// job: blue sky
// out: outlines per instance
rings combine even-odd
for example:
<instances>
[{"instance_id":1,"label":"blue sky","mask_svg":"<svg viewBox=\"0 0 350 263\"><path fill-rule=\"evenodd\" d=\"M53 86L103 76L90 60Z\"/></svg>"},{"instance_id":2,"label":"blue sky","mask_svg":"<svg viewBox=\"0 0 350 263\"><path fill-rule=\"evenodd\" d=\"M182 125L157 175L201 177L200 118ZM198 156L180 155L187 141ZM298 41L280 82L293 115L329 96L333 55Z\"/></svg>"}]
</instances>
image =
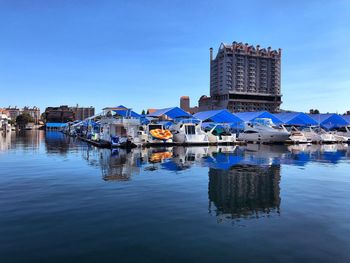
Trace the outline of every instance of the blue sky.
<instances>
[{"instance_id":1,"label":"blue sky","mask_svg":"<svg viewBox=\"0 0 350 263\"><path fill-rule=\"evenodd\" d=\"M234 41L259 44L263 47L282 48L282 77L283 109L307 111L311 108L317 108L324 112L343 112L350 109L350 45L350 1L295 1L189 1L159 1L151 0L137 1L41 0L0 0L0 106L16 105L21 107L25 105L44 107L65 104L72 105L95 106L98 110L106 106L123 104L137 110L177 106L181 95L189 95L193 106L201 95L209 93L209 48L213 47L216 52L221 42L230 43Z\"/></svg>"}]
</instances>

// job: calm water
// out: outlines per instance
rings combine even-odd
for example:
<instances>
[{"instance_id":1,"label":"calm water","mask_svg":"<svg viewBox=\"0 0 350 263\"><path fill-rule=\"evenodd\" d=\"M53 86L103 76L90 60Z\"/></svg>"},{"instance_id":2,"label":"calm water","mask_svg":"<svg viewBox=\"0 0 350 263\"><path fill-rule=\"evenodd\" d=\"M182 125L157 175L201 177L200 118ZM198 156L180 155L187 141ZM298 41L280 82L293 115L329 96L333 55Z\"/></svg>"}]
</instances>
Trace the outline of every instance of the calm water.
<instances>
[{"instance_id":1,"label":"calm water","mask_svg":"<svg viewBox=\"0 0 350 263\"><path fill-rule=\"evenodd\" d=\"M350 145L306 146L263 146L251 145L243 147L201 147L134 150L130 152L99 149L55 132L47 133L34 131L0 138L0 262L224 262L350 262Z\"/></svg>"}]
</instances>

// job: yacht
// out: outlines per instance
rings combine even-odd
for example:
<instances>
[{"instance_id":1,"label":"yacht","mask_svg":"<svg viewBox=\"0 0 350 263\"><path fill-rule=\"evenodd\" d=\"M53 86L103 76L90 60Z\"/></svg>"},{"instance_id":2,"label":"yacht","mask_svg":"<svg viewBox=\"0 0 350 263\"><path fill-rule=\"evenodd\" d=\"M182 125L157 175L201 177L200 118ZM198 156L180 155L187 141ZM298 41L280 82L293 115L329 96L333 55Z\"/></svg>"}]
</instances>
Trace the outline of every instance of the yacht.
<instances>
[{"instance_id":1,"label":"yacht","mask_svg":"<svg viewBox=\"0 0 350 263\"><path fill-rule=\"evenodd\" d=\"M282 125L283 128L291 134L289 138L293 143L311 143L311 140L307 139L303 132L302 132L294 126L288 126Z\"/></svg>"},{"instance_id":2,"label":"yacht","mask_svg":"<svg viewBox=\"0 0 350 263\"><path fill-rule=\"evenodd\" d=\"M150 124L142 126L140 126L140 130L138 132L139 137L142 143L172 143L173 141L173 135L169 129L165 129L164 125L161 124L151 123Z\"/></svg>"},{"instance_id":3,"label":"yacht","mask_svg":"<svg viewBox=\"0 0 350 263\"><path fill-rule=\"evenodd\" d=\"M315 127L311 126L310 127L306 127L301 130L305 137L312 142L316 143L320 143L322 140L321 135L319 134L315 131Z\"/></svg>"},{"instance_id":4,"label":"yacht","mask_svg":"<svg viewBox=\"0 0 350 263\"><path fill-rule=\"evenodd\" d=\"M291 133L282 128L275 126L271 119L267 118L257 118L251 122L245 123L244 132L239 134L239 139L246 142L272 143L277 143L286 142L289 138Z\"/></svg>"},{"instance_id":5,"label":"yacht","mask_svg":"<svg viewBox=\"0 0 350 263\"><path fill-rule=\"evenodd\" d=\"M333 134L335 135L342 136L348 138L350 138L350 126L343 126L345 127L341 127L334 131Z\"/></svg>"},{"instance_id":6,"label":"yacht","mask_svg":"<svg viewBox=\"0 0 350 263\"><path fill-rule=\"evenodd\" d=\"M216 124L218 125L213 124L215 125L211 125L204 128L204 132L207 134L209 142L211 143L224 144L229 144L235 142L236 142L236 134L232 134L229 130L222 125Z\"/></svg>"},{"instance_id":7,"label":"yacht","mask_svg":"<svg viewBox=\"0 0 350 263\"><path fill-rule=\"evenodd\" d=\"M319 127L318 126L315 130L321 137L321 143L333 143L338 142L338 141L332 133L328 132L323 129ZM339 141L341 140L340 136L339 138L338 137Z\"/></svg>"},{"instance_id":8,"label":"yacht","mask_svg":"<svg viewBox=\"0 0 350 263\"><path fill-rule=\"evenodd\" d=\"M172 133L174 142L182 144L207 144L209 143L208 136L201 128L201 123L197 123L181 121L171 126L170 130Z\"/></svg>"}]
</instances>

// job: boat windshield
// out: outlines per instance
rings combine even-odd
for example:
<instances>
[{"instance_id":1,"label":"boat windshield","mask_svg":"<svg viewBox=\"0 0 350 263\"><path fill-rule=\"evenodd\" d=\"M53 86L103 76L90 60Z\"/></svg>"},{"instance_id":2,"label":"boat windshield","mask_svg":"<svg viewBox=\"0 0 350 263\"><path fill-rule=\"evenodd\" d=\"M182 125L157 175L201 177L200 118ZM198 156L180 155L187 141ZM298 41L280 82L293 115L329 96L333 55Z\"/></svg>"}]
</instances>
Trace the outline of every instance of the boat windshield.
<instances>
[{"instance_id":1,"label":"boat windshield","mask_svg":"<svg viewBox=\"0 0 350 263\"><path fill-rule=\"evenodd\" d=\"M258 124L269 127L273 127L275 126L271 119L265 118L258 118L253 121L253 125L256 124Z\"/></svg>"},{"instance_id":2,"label":"boat windshield","mask_svg":"<svg viewBox=\"0 0 350 263\"><path fill-rule=\"evenodd\" d=\"M149 131L156 129L162 129L163 128L162 125L156 124L150 124L149 127Z\"/></svg>"},{"instance_id":3,"label":"boat windshield","mask_svg":"<svg viewBox=\"0 0 350 263\"><path fill-rule=\"evenodd\" d=\"M185 131L187 135L195 135L195 126L193 125L186 125L185 127Z\"/></svg>"}]
</instances>

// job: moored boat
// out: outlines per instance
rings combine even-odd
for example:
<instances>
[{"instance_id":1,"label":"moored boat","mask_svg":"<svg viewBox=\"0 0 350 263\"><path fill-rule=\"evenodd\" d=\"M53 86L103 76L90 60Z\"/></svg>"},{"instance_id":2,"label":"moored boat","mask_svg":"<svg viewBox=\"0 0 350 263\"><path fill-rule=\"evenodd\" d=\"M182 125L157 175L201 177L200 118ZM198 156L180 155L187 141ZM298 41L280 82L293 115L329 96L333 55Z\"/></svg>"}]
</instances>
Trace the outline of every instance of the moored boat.
<instances>
[{"instance_id":1,"label":"moored boat","mask_svg":"<svg viewBox=\"0 0 350 263\"><path fill-rule=\"evenodd\" d=\"M171 132L172 132L173 136L175 142L182 144L207 144L209 143L208 136L201 128L201 123L198 123L181 121L169 127Z\"/></svg>"},{"instance_id":2,"label":"moored boat","mask_svg":"<svg viewBox=\"0 0 350 263\"><path fill-rule=\"evenodd\" d=\"M282 143L287 141L290 136L290 132L289 132L282 128L274 125L271 119L267 118L256 118L254 121L245 123L244 132L239 134L238 138L243 141L247 142L270 143Z\"/></svg>"}]
</instances>

